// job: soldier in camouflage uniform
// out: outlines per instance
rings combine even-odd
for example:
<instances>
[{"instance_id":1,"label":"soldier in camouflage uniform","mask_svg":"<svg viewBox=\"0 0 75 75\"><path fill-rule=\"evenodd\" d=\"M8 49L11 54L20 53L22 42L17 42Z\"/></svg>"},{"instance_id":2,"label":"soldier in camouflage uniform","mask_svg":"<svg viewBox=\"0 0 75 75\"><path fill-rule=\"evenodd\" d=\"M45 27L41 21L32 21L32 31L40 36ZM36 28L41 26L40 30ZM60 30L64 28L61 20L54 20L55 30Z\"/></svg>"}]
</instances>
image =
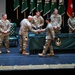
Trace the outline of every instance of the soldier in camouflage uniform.
<instances>
[{"instance_id":1,"label":"soldier in camouflage uniform","mask_svg":"<svg viewBox=\"0 0 75 75\"><path fill-rule=\"evenodd\" d=\"M37 29L42 28L42 27L44 24L44 18L41 16L39 11L37 11L35 16L33 16L32 25L33 28Z\"/></svg>"},{"instance_id":2,"label":"soldier in camouflage uniform","mask_svg":"<svg viewBox=\"0 0 75 75\"><path fill-rule=\"evenodd\" d=\"M68 18L68 23L69 29L69 33L75 33L75 16L74 12L72 12L72 16Z\"/></svg>"},{"instance_id":3,"label":"soldier in camouflage uniform","mask_svg":"<svg viewBox=\"0 0 75 75\"><path fill-rule=\"evenodd\" d=\"M42 32L46 31L46 35L45 46L44 44L42 53L37 54L40 56L45 56L45 55L47 51L49 47L50 49L50 53L47 55L52 56L54 55L54 52L52 44L52 39L53 41L55 37L55 33L53 28L50 22L51 22L51 19L47 18L46 20L47 26L45 29L38 30L38 32Z\"/></svg>"},{"instance_id":4,"label":"soldier in camouflage uniform","mask_svg":"<svg viewBox=\"0 0 75 75\"><path fill-rule=\"evenodd\" d=\"M26 50L26 48L28 44L28 32L29 30L35 33L37 33L37 30L32 29L32 26L30 22L32 20L32 16L28 16L28 19L23 19L20 24L20 27L19 34L21 38L20 39L20 49L22 54L29 55L29 54Z\"/></svg>"},{"instance_id":5,"label":"soldier in camouflage uniform","mask_svg":"<svg viewBox=\"0 0 75 75\"><path fill-rule=\"evenodd\" d=\"M55 33L60 33L62 21L62 19L61 15L58 14L58 10L56 9L55 9L53 14L51 16L51 22L54 29Z\"/></svg>"},{"instance_id":6,"label":"soldier in camouflage uniform","mask_svg":"<svg viewBox=\"0 0 75 75\"><path fill-rule=\"evenodd\" d=\"M9 20L7 20L7 14L3 14L2 17L2 19L0 21L0 53L2 53L2 49L3 43L4 42L7 54L8 53L11 51L8 50L9 46L9 36L10 26L11 28Z\"/></svg>"}]
</instances>

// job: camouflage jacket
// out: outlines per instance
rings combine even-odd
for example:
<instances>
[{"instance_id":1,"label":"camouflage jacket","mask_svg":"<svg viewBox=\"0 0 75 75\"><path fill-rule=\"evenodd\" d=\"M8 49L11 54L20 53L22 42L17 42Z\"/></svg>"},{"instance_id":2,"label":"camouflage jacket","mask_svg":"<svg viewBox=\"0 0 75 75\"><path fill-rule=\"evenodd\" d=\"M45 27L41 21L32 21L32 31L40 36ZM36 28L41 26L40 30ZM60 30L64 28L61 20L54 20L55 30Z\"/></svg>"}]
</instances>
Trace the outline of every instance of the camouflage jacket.
<instances>
[{"instance_id":1,"label":"camouflage jacket","mask_svg":"<svg viewBox=\"0 0 75 75\"><path fill-rule=\"evenodd\" d=\"M5 32L3 31L7 31L9 34L11 26L9 20L3 21L5 20L0 20L0 34L3 33Z\"/></svg>"}]
</instances>

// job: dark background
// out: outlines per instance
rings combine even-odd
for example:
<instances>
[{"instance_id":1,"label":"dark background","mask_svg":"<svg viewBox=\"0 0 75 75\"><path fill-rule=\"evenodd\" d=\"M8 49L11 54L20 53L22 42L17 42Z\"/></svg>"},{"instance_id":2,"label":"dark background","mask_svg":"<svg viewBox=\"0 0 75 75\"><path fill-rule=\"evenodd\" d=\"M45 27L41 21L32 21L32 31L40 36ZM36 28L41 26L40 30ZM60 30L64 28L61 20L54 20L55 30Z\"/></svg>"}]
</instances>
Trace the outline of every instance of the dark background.
<instances>
[{"instance_id":1,"label":"dark background","mask_svg":"<svg viewBox=\"0 0 75 75\"><path fill-rule=\"evenodd\" d=\"M24 17L24 13L21 13L21 5L18 9L18 12L19 10L18 14L19 15L17 20L16 18L16 11L14 11L14 6L13 8L14 2L14 0L10 0L10 3L9 0L6 0L6 12L8 16L8 19L11 19L11 22L16 22L18 27L20 26L20 24L19 26L20 22ZM67 8L68 0L64 0L65 5L65 9L64 20L64 25L60 26L63 27L61 29L61 33L68 33L68 27L67 23L68 15L65 13L67 12ZM29 14L29 7L28 10L26 12L26 19ZM43 11L41 14L44 18L44 20L47 16L48 15L44 16L43 15ZM75 4L74 6L75 0L73 0L74 10L75 13ZM33 13L33 15L35 15L36 9L35 9ZM29 6L30 0L28 0L28 8ZM43 28L47 27L46 26L46 24L44 24ZM22 1L23 0L20 0L20 6ZM60 0L57 0L57 3L60 3L58 1ZM43 5L44 3L44 1L46 0L43 0ZM51 15L49 12L49 17Z\"/></svg>"}]
</instances>

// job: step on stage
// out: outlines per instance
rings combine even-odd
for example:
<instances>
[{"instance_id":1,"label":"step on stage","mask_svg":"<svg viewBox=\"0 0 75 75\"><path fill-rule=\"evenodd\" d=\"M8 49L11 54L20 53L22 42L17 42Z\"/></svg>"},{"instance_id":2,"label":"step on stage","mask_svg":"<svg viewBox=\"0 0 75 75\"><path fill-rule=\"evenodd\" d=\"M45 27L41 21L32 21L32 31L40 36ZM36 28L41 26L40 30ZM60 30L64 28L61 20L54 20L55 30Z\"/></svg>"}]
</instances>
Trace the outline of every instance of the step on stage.
<instances>
[{"instance_id":1,"label":"step on stage","mask_svg":"<svg viewBox=\"0 0 75 75\"><path fill-rule=\"evenodd\" d=\"M14 71L27 70L41 70L54 69L75 69L75 64L60 64L52 65L54 64L50 65L52 64L49 65L45 64L43 65L26 65L16 66L18 65L12 66L0 66L0 71L12 71L16 70Z\"/></svg>"}]
</instances>

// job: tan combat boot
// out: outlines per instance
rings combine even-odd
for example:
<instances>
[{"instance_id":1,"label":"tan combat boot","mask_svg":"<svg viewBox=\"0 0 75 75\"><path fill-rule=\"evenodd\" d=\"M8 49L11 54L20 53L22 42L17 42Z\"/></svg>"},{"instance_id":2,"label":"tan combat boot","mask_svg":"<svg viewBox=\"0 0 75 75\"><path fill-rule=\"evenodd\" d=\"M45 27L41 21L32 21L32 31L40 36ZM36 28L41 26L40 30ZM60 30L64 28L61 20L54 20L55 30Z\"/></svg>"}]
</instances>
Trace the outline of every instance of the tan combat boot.
<instances>
[{"instance_id":1,"label":"tan combat boot","mask_svg":"<svg viewBox=\"0 0 75 75\"><path fill-rule=\"evenodd\" d=\"M47 54L49 56L54 56L54 52L49 52L51 53Z\"/></svg>"},{"instance_id":2,"label":"tan combat boot","mask_svg":"<svg viewBox=\"0 0 75 75\"><path fill-rule=\"evenodd\" d=\"M22 53L23 49L21 47L19 53Z\"/></svg>"},{"instance_id":3,"label":"tan combat boot","mask_svg":"<svg viewBox=\"0 0 75 75\"><path fill-rule=\"evenodd\" d=\"M44 57L45 55L46 54L40 53L37 55Z\"/></svg>"},{"instance_id":4,"label":"tan combat boot","mask_svg":"<svg viewBox=\"0 0 75 75\"><path fill-rule=\"evenodd\" d=\"M29 55L28 51L27 53L25 49L22 53L22 54Z\"/></svg>"},{"instance_id":5,"label":"tan combat boot","mask_svg":"<svg viewBox=\"0 0 75 75\"><path fill-rule=\"evenodd\" d=\"M5 51L8 53L10 53L10 51L8 50Z\"/></svg>"},{"instance_id":6,"label":"tan combat boot","mask_svg":"<svg viewBox=\"0 0 75 75\"><path fill-rule=\"evenodd\" d=\"M2 53L1 49L0 51L0 55Z\"/></svg>"}]
</instances>

